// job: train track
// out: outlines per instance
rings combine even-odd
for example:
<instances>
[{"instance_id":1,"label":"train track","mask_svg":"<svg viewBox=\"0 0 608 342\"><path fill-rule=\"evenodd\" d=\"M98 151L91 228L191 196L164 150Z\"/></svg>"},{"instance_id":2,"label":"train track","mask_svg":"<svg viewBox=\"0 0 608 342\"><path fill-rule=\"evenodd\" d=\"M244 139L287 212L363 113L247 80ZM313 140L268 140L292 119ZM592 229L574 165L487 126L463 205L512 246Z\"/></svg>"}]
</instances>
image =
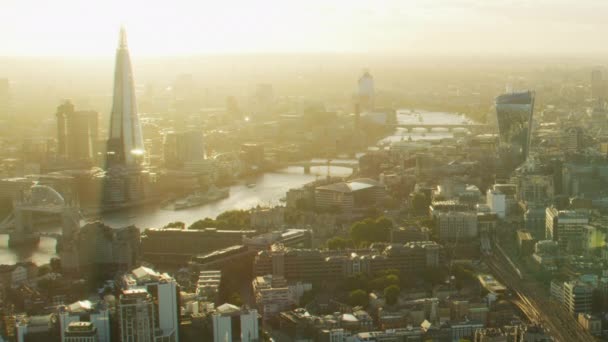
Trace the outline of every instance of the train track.
<instances>
[{"instance_id":1,"label":"train track","mask_svg":"<svg viewBox=\"0 0 608 342\"><path fill-rule=\"evenodd\" d=\"M514 303L526 316L531 322L538 323L544 326L555 339L560 342L572 342L579 341L584 342L595 341L594 337L586 331L575 321L571 315L558 305L547 300L544 295L538 287L524 282L508 263L495 256L487 258L486 262L495 276L516 294L517 298Z\"/></svg>"}]
</instances>

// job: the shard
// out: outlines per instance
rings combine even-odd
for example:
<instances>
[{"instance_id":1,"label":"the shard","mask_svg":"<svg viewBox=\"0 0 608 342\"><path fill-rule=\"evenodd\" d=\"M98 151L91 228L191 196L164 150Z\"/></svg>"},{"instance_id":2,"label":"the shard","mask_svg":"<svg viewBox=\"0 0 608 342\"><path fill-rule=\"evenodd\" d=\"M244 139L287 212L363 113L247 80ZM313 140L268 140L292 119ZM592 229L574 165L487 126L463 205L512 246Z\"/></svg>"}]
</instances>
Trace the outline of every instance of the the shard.
<instances>
[{"instance_id":1,"label":"the shard","mask_svg":"<svg viewBox=\"0 0 608 342\"><path fill-rule=\"evenodd\" d=\"M119 165L130 166L135 166L142 163L144 151L144 145L141 127L137 111L132 69L125 31L122 27L120 33L119 44L116 54L113 101L110 123L110 129L107 149L108 155L107 161L109 166Z\"/></svg>"}]
</instances>

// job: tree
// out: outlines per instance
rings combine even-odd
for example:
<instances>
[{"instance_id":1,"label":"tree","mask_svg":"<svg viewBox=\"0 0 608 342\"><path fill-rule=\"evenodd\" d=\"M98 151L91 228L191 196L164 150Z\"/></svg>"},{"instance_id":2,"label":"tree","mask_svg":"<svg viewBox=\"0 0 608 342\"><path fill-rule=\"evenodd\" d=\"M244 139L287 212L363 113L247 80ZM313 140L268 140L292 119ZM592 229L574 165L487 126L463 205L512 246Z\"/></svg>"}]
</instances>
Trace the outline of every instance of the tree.
<instances>
[{"instance_id":1,"label":"tree","mask_svg":"<svg viewBox=\"0 0 608 342\"><path fill-rule=\"evenodd\" d=\"M387 305L392 305L396 303L400 293L400 287L396 285L390 285L384 289L384 294L386 301Z\"/></svg>"},{"instance_id":2,"label":"tree","mask_svg":"<svg viewBox=\"0 0 608 342\"><path fill-rule=\"evenodd\" d=\"M356 222L351 226L350 233L351 238L356 245L360 245L364 242L370 243L373 242L386 242L390 240L390 232L393 226L392 221L384 217L380 217L375 220L371 218Z\"/></svg>"},{"instance_id":3,"label":"tree","mask_svg":"<svg viewBox=\"0 0 608 342\"><path fill-rule=\"evenodd\" d=\"M238 292L234 292L230 295L228 303L229 301L229 303L239 307L243 305L243 302L239 293Z\"/></svg>"},{"instance_id":4,"label":"tree","mask_svg":"<svg viewBox=\"0 0 608 342\"><path fill-rule=\"evenodd\" d=\"M172 222L164 226L166 227L163 228L175 228L184 229L186 226L184 222L176 221L174 222Z\"/></svg>"},{"instance_id":5,"label":"tree","mask_svg":"<svg viewBox=\"0 0 608 342\"><path fill-rule=\"evenodd\" d=\"M352 246L352 242L351 240L340 237L335 237L328 240L327 240L326 244L328 249L333 250L341 250L349 248L353 247Z\"/></svg>"},{"instance_id":6,"label":"tree","mask_svg":"<svg viewBox=\"0 0 608 342\"><path fill-rule=\"evenodd\" d=\"M352 306L367 306L369 297L368 296L367 292L361 289L357 289L350 292L348 297L349 303Z\"/></svg>"}]
</instances>

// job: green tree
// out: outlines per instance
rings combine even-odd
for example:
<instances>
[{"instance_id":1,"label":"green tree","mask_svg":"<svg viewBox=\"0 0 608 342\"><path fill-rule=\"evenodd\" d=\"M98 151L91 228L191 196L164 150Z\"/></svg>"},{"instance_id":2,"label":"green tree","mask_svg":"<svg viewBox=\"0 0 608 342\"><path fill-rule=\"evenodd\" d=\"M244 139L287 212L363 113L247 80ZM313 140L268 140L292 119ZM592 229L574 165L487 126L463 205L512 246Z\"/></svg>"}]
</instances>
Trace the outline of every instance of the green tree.
<instances>
[{"instance_id":1,"label":"green tree","mask_svg":"<svg viewBox=\"0 0 608 342\"><path fill-rule=\"evenodd\" d=\"M243 305L243 302L239 293L238 292L234 292L230 295L229 299L229 303L239 307Z\"/></svg>"},{"instance_id":2,"label":"green tree","mask_svg":"<svg viewBox=\"0 0 608 342\"><path fill-rule=\"evenodd\" d=\"M175 228L184 229L186 226L184 222L176 221L175 222L171 222L164 226L164 228Z\"/></svg>"},{"instance_id":3,"label":"green tree","mask_svg":"<svg viewBox=\"0 0 608 342\"><path fill-rule=\"evenodd\" d=\"M400 287L396 285L390 285L384 289L384 294L386 301L387 305L392 305L396 303L400 293Z\"/></svg>"},{"instance_id":4,"label":"green tree","mask_svg":"<svg viewBox=\"0 0 608 342\"><path fill-rule=\"evenodd\" d=\"M341 250L349 248L352 248L352 244L353 245L351 240L340 237L335 237L328 240L327 240L326 244L328 249L333 250Z\"/></svg>"},{"instance_id":5,"label":"green tree","mask_svg":"<svg viewBox=\"0 0 608 342\"><path fill-rule=\"evenodd\" d=\"M349 303L352 306L367 306L369 297L368 296L367 292L361 289L357 289L350 292L348 297Z\"/></svg>"}]
</instances>

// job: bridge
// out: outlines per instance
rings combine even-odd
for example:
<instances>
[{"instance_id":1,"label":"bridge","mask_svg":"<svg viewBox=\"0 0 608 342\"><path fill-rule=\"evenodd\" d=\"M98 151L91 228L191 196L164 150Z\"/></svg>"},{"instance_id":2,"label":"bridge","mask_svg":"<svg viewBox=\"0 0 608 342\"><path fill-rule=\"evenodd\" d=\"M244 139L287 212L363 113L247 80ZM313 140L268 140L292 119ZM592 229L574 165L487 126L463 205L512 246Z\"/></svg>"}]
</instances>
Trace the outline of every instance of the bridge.
<instances>
[{"instance_id":1,"label":"bridge","mask_svg":"<svg viewBox=\"0 0 608 342\"><path fill-rule=\"evenodd\" d=\"M401 128L411 132L415 129L423 129L429 132L433 131L435 129L446 129L451 132L455 129L466 129L472 132L477 133L489 132L490 130L489 126L485 124L468 123L456 124L445 124L438 123L434 124L426 123L397 123L392 125L396 128Z\"/></svg>"},{"instance_id":2,"label":"bridge","mask_svg":"<svg viewBox=\"0 0 608 342\"><path fill-rule=\"evenodd\" d=\"M61 235L65 236L69 236L79 229L81 216L78 209L65 202L62 196L49 186L35 185L29 189L24 191L20 200L14 201L14 211L0 222L0 234L9 234L9 247L36 244L39 242L41 236L49 237L58 239ZM61 219L62 233L43 233L36 231L35 226L39 224L34 219L33 214L36 213L58 215Z\"/></svg>"},{"instance_id":3,"label":"bridge","mask_svg":"<svg viewBox=\"0 0 608 342\"><path fill-rule=\"evenodd\" d=\"M350 168L354 172L358 170L359 165L358 160L354 159L313 159L309 160L292 162L287 163L286 166L290 166L303 167L306 174L310 172L311 167L324 166L333 166Z\"/></svg>"}]
</instances>

